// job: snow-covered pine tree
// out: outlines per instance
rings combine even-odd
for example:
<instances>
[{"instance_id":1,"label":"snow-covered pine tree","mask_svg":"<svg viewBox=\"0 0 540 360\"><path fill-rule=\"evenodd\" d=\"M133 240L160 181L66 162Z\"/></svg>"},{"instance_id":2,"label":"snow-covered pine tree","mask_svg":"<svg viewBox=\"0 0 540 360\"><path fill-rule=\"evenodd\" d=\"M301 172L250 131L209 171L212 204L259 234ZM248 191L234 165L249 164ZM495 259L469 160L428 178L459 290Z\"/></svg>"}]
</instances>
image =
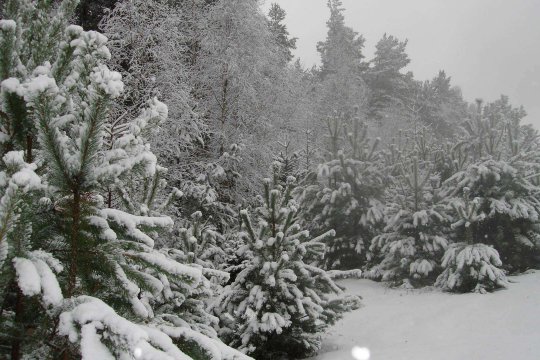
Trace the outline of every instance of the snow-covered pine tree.
<instances>
[{"instance_id":1,"label":"snow-covered pine tree","mask_svg":"<svg viewBox=\"0 0 540 360\"><path fill-rule=\"evenodd\" d=\"M1 67L1 138L7 152L0 170L0 186L6 189L0 204L2 264L2 333L3 351L8 348L13 358L46 358L54 354L67 359L75 357L109 359L125 357L175 359L204 358L240 358L245 357L221 343L192 329L175 314L168 315L152 307L154 298L164 297L177 306L202 282L201 269L179 263L154 248L155 237L172 226L172 220L165 216L144 214L139 205L140 214L134 214L108 207L101 190L122 185L124 174L141 172L154 175L158 166L148 149L140 135L144 126L163 114L166 107L158 102L151 103L112 147L105 140L111 104L124 88L119 74L111 71L102 63L110 57L104 36L96 32L86 32L76 26L66 26L77 1L50 2L46 1L8 0L4 9L7 20L0 20Z\"/></svg>"},{"instance_id":2,"label":"snow-covered pine tree","mask_svg":"<svg viewBox=\"0 0 540 360\"><path fill-rule=\"evenodd\" d=\"M192 221L183 224L187 227L180 228L178 232L166 233L156 239L160 257L188 265L201 273L199 281L187 287L184 279L179 280L165 277L163 271L150 271L149 275L164 282L163 291L141 291L140 298L152 308L152 323L180 343L182 351L195 358L213 357L216 352L211 343L217 339L217 334L214 328L218 326L218 319L206 311L208 301L218 293L222 284L228 280L228 274L215 268L213 261L215 256L225 257L215 240L221 235L202 224L202 213L196 212L192 217ZM160 125L167 119L167 107L154 98L149 103L143 114L122 131L111 132L110 127L106 127L106 145L111 151L112 156L104 157L117 165L117 154L122 151L126 153L126 161L137 164L117 177L113 185L109 185L106 190L109 195L108 201L126 212L139 216L162 216L172 203L184 195L174 187L167 197L162 195L167 186L164 176L167 170L157 164L156 156L150 151L146 136L158 130ZM199 332L213 340L202 346L193 337L200 337ZM111 192L117 193L118 203L111 202Z\"/></svg>"},{"instance_id":3,"label":"snow-covered pine tree","mask_svg":"<svg viewBox=\"0 0 540 360\"><path fill-rule=\"evenodd\" d=\"M394 184L388 189L385 213L386 225L383 233L373 238L370 248L376 261L381 261L367 272L368 277L390 282L396 285L411 286L420 286L433 283L438 273L439 260L449 243L443 231L446 220L443 201L440 192L440 186L438 177L432 174L429 163L420 161L416 156L406 166L401 166L401 175L394 177Z\"/></svg>"},{"instance_id":4,"label":"snow-covered pine tree","mask_svg":"<svg viewBox=\"0 0 540 360\"><path fill-rule=\"evenodd\" d=\"M530 182L530 175L525 172L528 167L524 167L518 160L521 156L517 155L514 160L508 161L489 159L478 161L470 165L464 170L457 173L445 182L445 187L454 195L466 188L470 189L470 193L478 202L479 211L486 215L485 219L477 226L474 243L484 243L493 245L500 255L505 269L511 271L522 271L535 266L538 262L540 234L536 225L538 221L540 203L537 195L538 187Z\"/></svg>"},{"instance_id":5,"label":"snow-covered pine tree","mask_svg":"<svg viewBox=\"0 0 540 360\"><path fill-rule=\"evenodd\" d=\"M268 13L268 17L269 27L279 47L283 51L284 61L285 63L290 62L293 58L292 50L296 49L296 44L297 38L291 37L284 22L286 16L286 12L276 3L272 3L270 9Z\"/></svg>"},{"instance_id":6,"label":"snow-covered pine tree","mask_svg":"<svg viewBox=\"0 0 540 360\"><path fill-rule=\"evenodd\" d=\"M524 115L523 109L511 107L507 97L503 96L501 99L484 106L478 100L476 113L464 122L463 128L465 140L457 144L464 160L464 166L445 182L445 192L452 196L458 196L465 187L469 188L471 197L479 199L479 211L487 216L478 226L478 236L474 242L493 245L499 253L505 269L511 271L522 271L540 264L540 230L537 225L540 208L540 201L535 180L539 172L540 146L537 133L533 128L519 124Z\"/></svg>"},{"instance_id":7,"label":"snow-covered pine tree","mask_svg":"<svg viewBox=\"0 0 540 360\"><path fill-rule=\"evenodd\" d=\"M204 276L209 279L218 291L220 290L219 285L226 283L229 279L229 275L227 271L222 271L227 268L227 255L224 249L225 239L223 235L216 231L214 226L207 220L203 222L203 216L201 212L197 211L191 215L190 219L179 222L178 229L175 230L174 235L169 242L166 251L180 262L188 264L201 268Z\"/></svg>"},{"instance_id":8,"label":"snow-covered pine tree","mask_svg":"<svg viewBox=\"0 0 540 360\"><path fill-rule=\"evenodd\" d=\"M38 215L46 206L40 199L43 188L40 177L34 172L38 166L24 162L24 153L20 151L11 151L4 155L0 167L0 241L0 294L2 301L2 309L0 315L0 343L2 347L0 355L7 358L20 359L23 353L23 343L36 343L46 332L38 328L32 333L28 333L29 326L33 326L33 322L43 321L47 316L41 309L60 304L62 298L55 276L62 268L50 253L33 249L29 246L32 238L45 238L47 234L47 219ZM42 300L37 303L26 301L25 295L42 295ZM0 27L6 24L0 21Z\"/></svg>"},{"instance_id":9,"label":"snow-covered pine tree","mask_svg":"<svg viewBox=\"0 0 540 360\"><path fill-rule=\"evenodd\" d=\"M451 244L445 252L441 265L444 269L437 279L435 285L450 291L462 292L473 291L482 293L486 291L501 287L505 287L507 283L505 273L499 268L502 264L497 251L491 246L480 243L474 243L477 238L478 226L485 218L485 213L479 213L479 199L470 199L470 188L464 188L463 198L452 201L452 205L457 219L451 226L457 233L457 237L462 239L462 241Z\"/></svg>"},{"instance_id":10,"label":"snow-covered pine tree","mask_svg":"<svg viewBox=\"0 0 540 360\"><path fill-rule=\"evenodd\" d=\"M302 230L297 221L298 208L291 195L296 180L290 177L285 188L267 178L264 187L264 198L262 207L256 210L258 215L254 223L245 209L240 214L244 231L245 243L244 252L249 253L250 261L246 267L216 301L215 310L227 327L223 334L232 346L237 346L243 351L259 359L272 359L277 357L296 358L311 354L320 347L322 332L341 317L344 312L359 306L359 299L355 297L329 296L334 293L341 296L341 290L324 270L305 262L307 258L321 258L324 254L324 240L333 235L333 231L329 231L316 238L311 238L308 231Z\"/></svg>"},{"instance_id":11,"label":"snow-covered pine tree","mask_svg":"<svg viewBox=\"0 0 540 360\"><path fill-rule=\"evenodd\" d=\"M306 187L300 198L303 208L302 213L303 220L312 225L310 230L317 235L334 228L336 235L329 245L325 258L325 264L327 268L349 269L364 266L366 259L367 249L372 238L375 234L375 228L383 219L381 199L384 190L385 178L379 166L378 139L373 140L368 136L367 126L356 116L351 127L347 127L338 116L328 121L330 144L329 161L319 165L317 184ZM345 144L342 143L342 133L346 137ZM345 150L341 149L344 144Z\"/></svg>"},{"instance_id":12,"label":"snow-covered pine tree","mask_svg":"<svg viewBox=\"0 0 540 360\"><path fill-rule=\"evenodd\" d=\"M364 105L367 100L367 87L362 76L368 68L368 64L364 60L363 50L365 41L364 37L345 24L344 10L342 0L328 0L327 4L330 11L330 17L326 24L328 29L326 39L317 44L317 49L321 57L321 66L317 73L320 79L316 91L317 99L316 114L321 121L330 117L337 111L350 116L354 115L355 108Z\"/></svg>"}]
</instances>

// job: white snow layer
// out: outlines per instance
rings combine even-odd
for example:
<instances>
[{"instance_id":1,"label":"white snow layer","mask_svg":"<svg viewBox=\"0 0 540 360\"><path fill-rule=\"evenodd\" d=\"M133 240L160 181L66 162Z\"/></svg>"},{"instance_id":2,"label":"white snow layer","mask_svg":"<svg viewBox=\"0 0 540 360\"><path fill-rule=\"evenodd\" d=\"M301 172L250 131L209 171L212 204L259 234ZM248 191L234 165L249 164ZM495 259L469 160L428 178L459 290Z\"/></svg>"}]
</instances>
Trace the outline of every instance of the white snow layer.
<instances>
[{"instance_id":1,"label":"white snow layer","mask_svg":"<svg viewBox=\"0 0 540 360\"><path fill-rule=\"evenodd\" d=\"M30 260L23 258L13 258L13 264L17 275L18 281L18 285L23 294L27 296L33 296L39 294L41 290L41 284L40 277L38 271L35 266Z\"/></svg>"},{"instance_id":2,"label":"white snow layer","mask_svg":"<svg viewBox=\"0 0 540 360\"><path fill-rule=\"evenodd\" d=\"M310 360L355 360L351 351L355 348L369 349L370 360L433 360L478 359L501 360L513 359L528 360L540 359L540 271L528 274L509 278L511 282L508 289L484 295L476 294L454 294L444 293L437 290L408 290L388 289L384 285L367 280L348 279L339 282L347 288L347 293L361 295L363 299L363 307L348 314L332 328L326 336L320 354Z\"/></svg>"},{"instance_id":3,"label":"white snow layer","mask_svg":"<svg viewBox=\"0 0 540 360\"><path fill-rule=\"evenodd\" d=\"M46 261L42 260L40 257L45 258L48 254L38 251L35 253L29 253L33 260L17 257L13 259L13 263L17 276L17 283L23 294L27 296L33 296L42 293L42 300L46 306L58 306L62 304L63 298L61 290L56 277Z\"/></svg>"}]
</instances>

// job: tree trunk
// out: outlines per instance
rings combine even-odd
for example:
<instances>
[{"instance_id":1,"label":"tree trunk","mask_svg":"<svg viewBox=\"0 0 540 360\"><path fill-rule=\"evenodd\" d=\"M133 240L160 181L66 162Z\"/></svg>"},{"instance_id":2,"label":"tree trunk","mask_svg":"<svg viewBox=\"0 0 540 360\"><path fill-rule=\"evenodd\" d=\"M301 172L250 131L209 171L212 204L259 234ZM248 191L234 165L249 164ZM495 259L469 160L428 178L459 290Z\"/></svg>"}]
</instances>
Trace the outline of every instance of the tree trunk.
<instances>
[{"instance_id":1,"label":"tree trunk","mask_svg":"<svg viewBox=\"0 0 540 360\"><path fill-rule=\"evenodd\" d=\"M27 134L26 139L26 161L27 163L31 163L33 160L33 155L32 151L33 143L33 139L31 134Z\"/></svg>"},{"instance_id":2,"label":"tree trunk","mask_svg":"<svg viewBox=\"0 0 540 360\"><path fill-rule=\"evenodd\" d=\"M81 195L78 186L73 190L72 216L71 237L71 254L68 285L67 294L67 298L72 297L75 289L77 272L78 252L78 246L80 225L81 207Z\"/></svg>"},{"instance_id":3,"label":"tree trunk","mask_svg":"<svg viewBox=\"0 0 540 360\"><path fill-rule=\"evenodd\" d=\"M24 307L24 295L16 283L17 290L17 294L15 308L15 327L16 325L18 330L23 327L22 322L22 318ZM24 331L18 331L17 330L16 336L12 343L11 352L11 360L17 360L21 359L21 341Z\"/></svg>"}]
</instances>

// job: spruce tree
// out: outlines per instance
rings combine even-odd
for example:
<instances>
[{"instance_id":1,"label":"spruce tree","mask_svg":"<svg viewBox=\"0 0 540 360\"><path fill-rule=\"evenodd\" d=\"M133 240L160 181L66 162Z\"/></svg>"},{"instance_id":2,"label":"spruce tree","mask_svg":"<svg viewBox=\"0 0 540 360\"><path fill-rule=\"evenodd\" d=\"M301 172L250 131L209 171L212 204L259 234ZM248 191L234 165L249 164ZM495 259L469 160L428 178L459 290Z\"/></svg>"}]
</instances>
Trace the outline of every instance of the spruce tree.
<instances>
[{"instance_id":1,"label":"spruce tree","mask_svg":"<svg viewBox=\"0 0 540 360\"><path fill-rule=\"evenodd\" d=\"M278 357L297 358L311 354L320 348L322 332L341 317L344 312L358 306L358 299L354 297L343 297L341 289L325 271L311 264L312 260L320 259L324 254L324 240L333 235L333 230L314 238L310 237L309 232L302 229L297 222L298 206L290 196L296 180L290 176L285 187L269 179L265 180L263 203L256 211L257 215L254 220L245 209L240 214L244 232L245 244L241 251L249 254L249 263L238 275L235 280L216 301L215 308L227 329L223 334L230 344L259 359L270 359ZM334 293L340 296L329 296Z\"/></svg>"}]
</instances>

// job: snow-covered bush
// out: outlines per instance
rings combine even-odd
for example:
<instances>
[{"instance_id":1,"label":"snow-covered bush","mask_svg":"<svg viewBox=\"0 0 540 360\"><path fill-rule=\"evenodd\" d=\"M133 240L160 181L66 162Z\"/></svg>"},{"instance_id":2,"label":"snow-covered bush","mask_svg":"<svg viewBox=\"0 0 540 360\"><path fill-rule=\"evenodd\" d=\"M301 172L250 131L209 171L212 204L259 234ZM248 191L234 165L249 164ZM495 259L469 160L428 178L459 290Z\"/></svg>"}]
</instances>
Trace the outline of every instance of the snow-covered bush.
<instances>
[{"instance_id":1,"label":"snow-covered bush","mask_svg":"<svg viewBox=\"0 0 540 360\"><path fill-rule=\"evenodd\" d=\"M449 246L444 255L441 266L445 269L437 279L435 285L449 291L462 292L474 291L483 293L487 290L492 290L501 287L506 287L507 283L506 276L503 270L499 269L502 265L498 252L491 246L483 244L454 243Z\"/></svg>"},{"instance_id":2,"label":"snow-covered bush","mask_svg":"<svg viewBox=\"0 0 540 360\"><path fill-rule=\"evenodd\" d=\"M233 345L258 359L270 359L282 356L289 358L296 358L311 354L321 346L321 333L341 317L344 312L359 306L359 299L340 296L342 291L324 270L305 262L306 257L321 258L324 254L324 241L333 235L333 230L315 238L311 238L308 231L302 230L297 221L298 207L290 197L295 179L290 177L285 188L273 183L268 179L265 183L264 202L262 207L257 210L256 226L246 210L241 211L241 216L246 246L241 250L249 255L250 261L231 285L226 287L222 294L216 301L214 308L226 327L222 335ZM339 296L329 296L334 293Z\"/></svg>"},{"instance_id":3,"label":"snow-covered bush","mask_svg":"<svg viewBox=\"0 0 540 360\"><path fill-rule=\"evenodd\" d=\"M186 258L183 262L192 263L207 267L213 267L217 264L223 263L226 256L222 248L223 236L214 229L213 226L203 221L201 212L196 212L191 215L191 221L185 221L182 227L178 231L178 242L172 245L174 248L180 250L185 254Z\"/></svg>"}]
</instances>

